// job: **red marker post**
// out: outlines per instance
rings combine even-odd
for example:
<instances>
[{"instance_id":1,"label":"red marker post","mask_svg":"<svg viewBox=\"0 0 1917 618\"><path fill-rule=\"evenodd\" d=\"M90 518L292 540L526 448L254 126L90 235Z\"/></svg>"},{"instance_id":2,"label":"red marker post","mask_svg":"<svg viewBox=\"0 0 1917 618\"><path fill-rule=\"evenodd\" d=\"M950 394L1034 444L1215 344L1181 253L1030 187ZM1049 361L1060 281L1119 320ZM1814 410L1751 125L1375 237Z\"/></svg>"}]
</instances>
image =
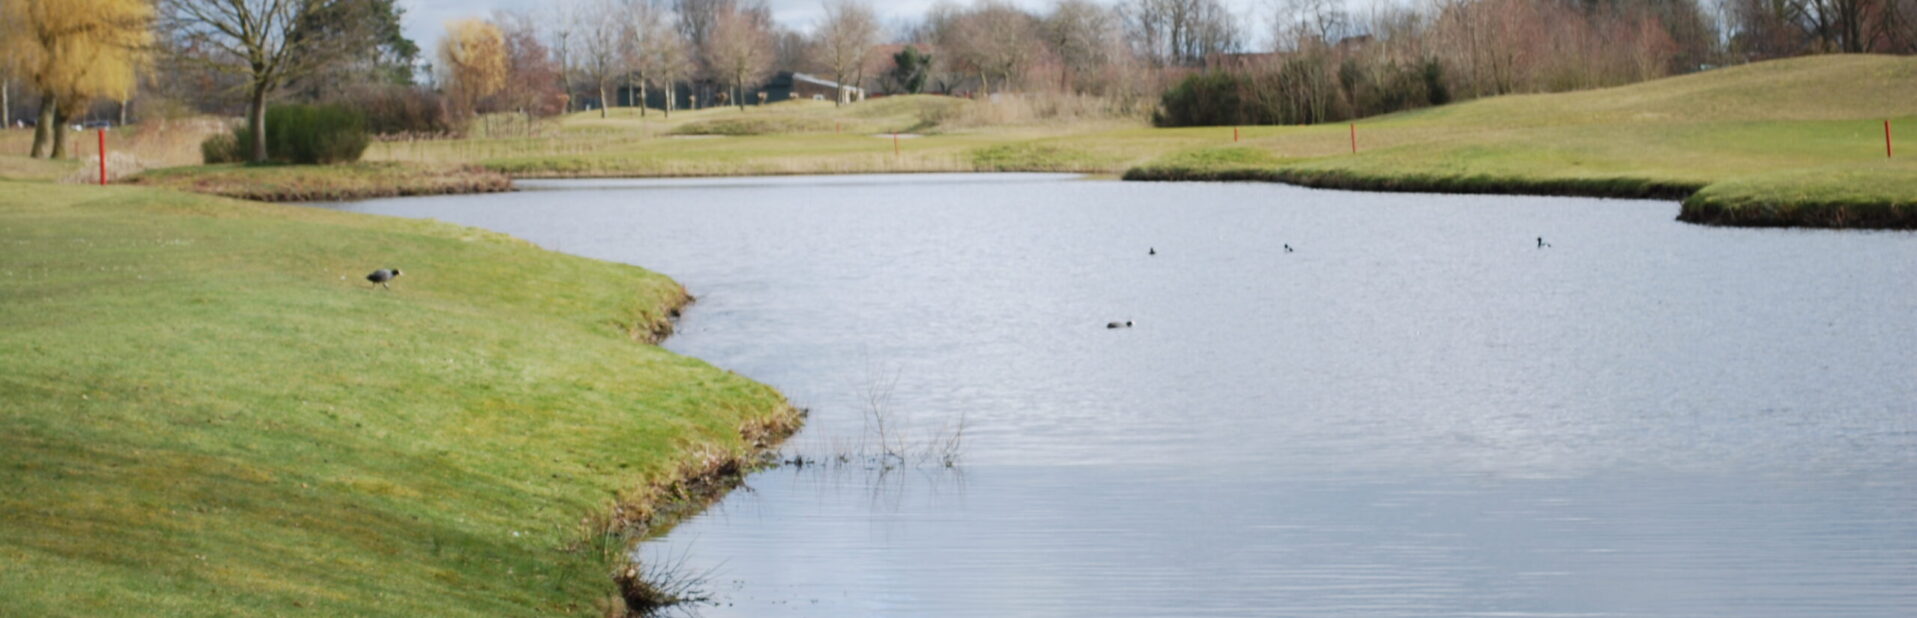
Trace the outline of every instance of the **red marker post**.
<instances>
[{"instance_id":1,"label":"red marker post","mask_svg":"<svg viewBox=\"0 0 1917 618\"><path fill-rule=\"evenodd\" d=\"M107 158L106 139L105 128L98 129L99 158L100 162L99 167L100 172L99 181L100 186L104 186L108 184L107 168Z\"/></svg>"},{"instance_id":2,"label":"red marker post","mask_svg":"<svg viewBox=\"0 0 1917 618\"><path fill-rule=\"evenodd\" d=\"M1357 149L1355 137L1355 123L1350 123L1350 140L1351 152L1356 155Z\"/></svg>"},{"instance_id":3,"label":"red marker post","mask_svg":"<svg viewBox=\"0 0 1917 618\"><path fill-rule=\"evenodd\" d=\"M1234 127L1233 138L1233 143L1238 143L1240 140L1240 131L1238 127Z\"/></svg>"},{"instance_id":4,"label":"red marker post","mask_svg":"<svg viewBox=\"0 0 1917 618\"><path fill-rule=\"evenodd\" d=\"M1887 159L1892 158L1892 134L1890 120L1884 120L1884 129L1886 145L1886 155Z\"/></svg>"}]
</instances>

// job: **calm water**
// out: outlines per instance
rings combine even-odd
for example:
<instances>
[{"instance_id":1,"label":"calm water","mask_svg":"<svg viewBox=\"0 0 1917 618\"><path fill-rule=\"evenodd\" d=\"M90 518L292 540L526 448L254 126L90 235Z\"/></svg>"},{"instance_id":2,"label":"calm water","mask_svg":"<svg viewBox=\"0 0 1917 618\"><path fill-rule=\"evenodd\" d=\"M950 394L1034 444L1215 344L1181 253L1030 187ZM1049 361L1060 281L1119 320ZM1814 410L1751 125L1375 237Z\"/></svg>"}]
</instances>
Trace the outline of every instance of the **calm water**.
<instances>
[{"instance_id":1,"label":"calm water","mask_svg":"<svg viewBox=\"0 0 1917 618\"><path fill-rule=\"evenodd\" d=\"M1080 616L1089 615L1906 616L1917 614L1917 234L1713 229L1676 223L1670 202L1323 192L1275 185L1136 184L1041 176L926 176L528 183L525 193L362 202L351 210L447 220L508 232L560 251L643 265L676 277L701 298L668 346L779 387L814 417L787 450L820 458L871 446L867 396L886 395L888 415L919 446L965 419L959 468L915 464L887 472L859 465L775 469L642 552L712 569L720 602L704 616Z\"/></svg>"}]
</instances>

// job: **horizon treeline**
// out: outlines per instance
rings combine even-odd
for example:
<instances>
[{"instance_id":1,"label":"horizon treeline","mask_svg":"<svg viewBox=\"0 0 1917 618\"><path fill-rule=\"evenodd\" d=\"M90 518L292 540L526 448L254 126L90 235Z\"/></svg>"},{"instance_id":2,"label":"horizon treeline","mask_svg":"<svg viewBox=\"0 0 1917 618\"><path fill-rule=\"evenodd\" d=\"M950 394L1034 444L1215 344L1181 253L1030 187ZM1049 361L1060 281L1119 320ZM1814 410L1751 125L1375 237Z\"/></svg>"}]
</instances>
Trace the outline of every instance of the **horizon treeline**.
<instances>
[{"instance_id":1,"label":"horizon treeline","mask_svg":"<svg viewBox=\"0 0 1917 618\"><path fill-rule=\"evenodd\" d=\"M0 0L0 122L64 126L69 119L136 115L244 114L256 131L272 101L341 103L367 114L368 129L380 134L456 135L470 130L475 117L506 112L536 118L660 97L668 115L681 99L696 107L757 104L752 92L780 71L809 73L843 86L841 105L873 95L924 93L982 98L1006 94L1073 97L1114 115L1152 115L1160 124L1309 123L1359 117L1477 97L1611 86L1742 62L1816 53L1917 53L1917 0L1448 0L1363 5L1332 0L1271 0L1255 16L1235 13L1218 0L1056 0L1034 10L1000 0L940 3L920 15L884 20L867 0L826 0L816 23L780 23L764 0L554 0L523 11L497 11L445 24L437 49L423 50L400 30L404 9L394 0Z\"/></svg>"}]
</instances>

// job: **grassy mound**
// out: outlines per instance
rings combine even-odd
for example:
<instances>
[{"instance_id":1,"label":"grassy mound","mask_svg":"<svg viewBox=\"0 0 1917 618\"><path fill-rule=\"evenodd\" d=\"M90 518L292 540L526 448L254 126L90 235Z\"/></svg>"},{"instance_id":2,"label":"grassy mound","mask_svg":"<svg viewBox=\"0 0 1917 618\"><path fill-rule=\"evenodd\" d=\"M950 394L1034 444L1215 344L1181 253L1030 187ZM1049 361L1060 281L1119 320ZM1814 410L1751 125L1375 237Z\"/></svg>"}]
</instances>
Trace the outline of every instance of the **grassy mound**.
<instances>
[{"instance_id":1,"label":"grassy mound","mask_svg":"<svg viewBox=\"0 0 1917 618\"><path fill-rule=\"evenodd\" d=\"M487 616L598 612L613 591L608 569L622 546L613 523L642 519L676 480L733 465L772 429L790 423L789 406L770 388L646 344L685 296L676 282L638 268L549 253L503 235L453 225L248 203L147 189L0 182L0 366L0 585L0 615L210 615L258 614ZM361 276L384 265L405 270L391 290L373 289Z\"/></svg>"},{"instance_id":2,"label":"grassy mound","mask_svg":"<svg viewBox=\"0 0 1917 618\"><path fill-rule=\"evenodd\" d=\"M1709 218L1717 223L1865 227L1916 227L1906 207L1917 166L1884 162L1883 121L1889 119L1905 133L1917 135L1917 58L1842 54L1752 64L1615 88L1567 93L1498 97L1357 122L1358 154L1351 154L1348 126L1301 127L1246 140L1271 155L1270 160L1222 164L1181 153L1157 159L1127 176L1140 179L1265 179L1329 188L1487 193L1518 193L1681 198L1706 188L1693 208L1714 208ZM1766 179L1715 190L1715 184L1742 178ZM1740 216L1726 213L1764 203L1763 212ZM1705 220L1689 209L1686 220Z\"/></svg>"}]
</instances>

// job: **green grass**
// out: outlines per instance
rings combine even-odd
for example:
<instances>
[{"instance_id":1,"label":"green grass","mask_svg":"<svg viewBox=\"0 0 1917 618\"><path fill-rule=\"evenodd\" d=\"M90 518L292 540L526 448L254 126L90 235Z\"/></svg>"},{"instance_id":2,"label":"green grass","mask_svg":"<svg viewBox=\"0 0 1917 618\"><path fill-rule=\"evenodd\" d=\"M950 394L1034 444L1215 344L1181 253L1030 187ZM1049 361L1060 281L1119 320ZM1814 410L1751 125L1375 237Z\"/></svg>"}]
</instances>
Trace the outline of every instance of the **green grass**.
<instances>
[{"instance_id":1,"label":"green grass","mask_svg":"<svg viewBox=\"0 0 1917 618\"><path fill-rule=\"evenodd\" d=\"M506 191L511 189L510 179L499 173L471 167L414 165L390 162L362 162L336 165L258 165L227 164L166 168L144 172L133 179L136 184L158 186L236 198L266 201L332 201L386 197Z\"/></svg>"},{"instance_id":2,"label":"green grass","mask_svg":"<svg viewBox=\"0 0 1917 618\"><path fill-rule=\"evenodd\" d=\"M748 452L744 431L789 420L789 406L770 388L642 342L684 296L678 284L643 269L551 253L503 235L446 224L251 203L151 189L0 182L0 444L0 615L241 615L480 616L602 613L619 544L596 533L623 503L622 520L644 515L670 481ZM382 265L405 269L392 291L371 289L361 276Z\"/></svg>"},{"instance_id":3,"label":"green grass","mask_svg":"<svg viewBox=\"0 0 1917 618\"><path fill-rule=\"evenodd\" d=\"M1897 168L1887 165L1879 168L1814 169L1763 175L1712 184L1684 201L1679 219L1708 224L1751 226L1812 225L1826 227L1917 228L1917 175L1909 167Z\"/></svg>"}]
</instances>

